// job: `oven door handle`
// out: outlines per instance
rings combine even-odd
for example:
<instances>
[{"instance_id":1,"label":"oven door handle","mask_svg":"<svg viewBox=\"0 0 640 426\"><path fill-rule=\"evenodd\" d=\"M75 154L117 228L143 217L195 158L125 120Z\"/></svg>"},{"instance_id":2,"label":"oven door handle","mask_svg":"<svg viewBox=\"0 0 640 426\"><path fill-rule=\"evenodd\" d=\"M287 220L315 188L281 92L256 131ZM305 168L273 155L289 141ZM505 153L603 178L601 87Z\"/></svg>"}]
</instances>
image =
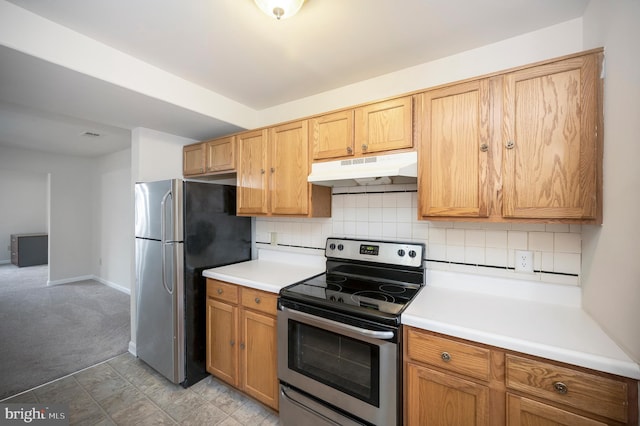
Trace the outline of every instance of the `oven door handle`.
<instances>
[{"instance_id":1,"label":"oven door handle","mask_svg":"<svg viewBox=\"0 0 640 426\"><path fill-rule=\"evenodd\" d=\"M394 332L390 331L379 331L366 329L342 323L296 310L292 310L285 307L281 307L282 310L314 321L332 326L336 328L346 330L366 337L386 340L394 338Z\"/></svg>"}]
</instances>

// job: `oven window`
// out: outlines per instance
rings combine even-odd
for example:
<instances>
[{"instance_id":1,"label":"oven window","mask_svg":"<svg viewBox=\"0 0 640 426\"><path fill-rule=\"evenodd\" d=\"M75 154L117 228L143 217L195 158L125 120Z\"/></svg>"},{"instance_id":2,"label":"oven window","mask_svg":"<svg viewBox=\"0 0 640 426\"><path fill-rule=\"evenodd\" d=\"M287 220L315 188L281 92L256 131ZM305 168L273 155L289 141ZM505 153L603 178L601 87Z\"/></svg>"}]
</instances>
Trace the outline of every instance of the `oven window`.
<instances>
[{"instance_id":1,"label":"oven window","mask_svg":"<svg viewBox=\"0 0 640 426\"><path fill-rule=\"evenodd\" d=\"M289 319L288 363L289 368L324 384L375 406L379 407L379 347L365 342Z\"/></svg>"}]
</instances>

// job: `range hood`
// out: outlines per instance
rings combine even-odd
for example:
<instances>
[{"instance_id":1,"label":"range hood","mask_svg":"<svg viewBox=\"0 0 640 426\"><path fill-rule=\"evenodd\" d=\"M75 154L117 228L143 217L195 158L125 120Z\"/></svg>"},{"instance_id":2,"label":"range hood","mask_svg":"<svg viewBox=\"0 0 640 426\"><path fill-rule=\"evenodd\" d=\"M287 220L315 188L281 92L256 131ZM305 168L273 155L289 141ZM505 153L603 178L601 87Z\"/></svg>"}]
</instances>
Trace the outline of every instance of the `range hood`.
<instances>
[{"instance_id":1,"label":"range hood","mask_svg":"<svg viewBox=\"0 0 640 426\"><path fill-rule=\"evenodd\" d=\"M312 163L311 174L307 177L310 183L326 186L344 186L373 185L405 183L415 183L417 179L417 151L401 153L333 161Z\"/></svg>"}]
</instances>

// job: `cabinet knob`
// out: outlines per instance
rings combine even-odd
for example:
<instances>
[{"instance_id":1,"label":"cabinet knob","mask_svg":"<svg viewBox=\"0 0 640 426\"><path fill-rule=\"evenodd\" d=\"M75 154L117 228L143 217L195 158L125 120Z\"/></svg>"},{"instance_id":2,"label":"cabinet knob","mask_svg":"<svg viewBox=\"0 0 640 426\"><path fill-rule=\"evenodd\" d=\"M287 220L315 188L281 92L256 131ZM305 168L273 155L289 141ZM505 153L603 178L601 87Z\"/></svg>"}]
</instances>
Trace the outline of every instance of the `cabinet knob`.
<instances>
[{"instance_id":1,"label":"cabinet knob","mask_svg":"<svg viewBox=\"0 0 640 426\"><path fill-rule=\"evenodd\" d=\"M259 297L257 297L254 299L256 304L260 304L261 300Z\"/></svg>"},{"instance_id":2,"label":"cabinet knob","mask_svg":"<svg viewBox=\"0 0 640 426\"><path fill-rule=\"evenodd\" d=\"M244 349L243 350L245 349L245 344L243 343L240 344L240 349Z\"/></svg>"},{"instance_id":3,"label":"cabinet knob","mask_svg":"<svg viewBox=\"0 0 640 426\"><path fill-rule=\"evenodd\" d=\"M487 152L488 150L488 146L487 144L483 144L480 146L480 150L483 152Z\"/></svg>"},{"instance_id":4,"label":"cabinet knob","mask_svg":"<svg viewBox=\"0 0 640 426\"><path fill-rule=\"evenodd\" d=\"M568 386L565 384L561 382L554 382L553 385L555 391L560 394L564 394L563 395L568 393Z\"/></svg>"},{"instance_id":5,"label":"cabinet knob","mask_svg":"<svg viewBox=\"0 0 640 426\"><path fill-rule=\"evenodd\" d=\"M451 357L449 353L447 352L442 352L441 357L441 359L445 362L449 362L451 359Z\"/></svg>"},{"instance_id":6,"label":"cabinet knob","mask_svg":"<svg viewBox=\"0 0 640 426\"><path fill-rule=\"evenodd\" d=\"M222 288L218 288L217 291L217 292L219 295L223 293L223 292Z\"/></svg>"},{"instance_id":7,"label":"cabinet knob","mask_svg":"<svg viewBox=\"0 0 640 426\"><path fill-rule=\"evenodd\" d=\"M263 169L261 169L260 172L261 174L265 174L265 170Z\"/></svg>"},{"instance_id":8,"label":"cabinet knob","mask_svg":"<svg viewBox=\"0 0 640 426\"><path fill-rule=\"evenodd\" d=\"M368 145L366 144L362 144L362 150L365 151L368 149Z\"/></svg>"},{"instance_id":9,"label":"cabinet knob","mask_svg":"<svg viewBox=\"0 0 640 426\"><path fill-rule=\"evenodd\" d=\"M350 154L354 151L353 150L352 147L348 146L346 149L347 153Z\"/></svg>"},{"instance_id":10,"label":"cabinet knob","mask_svg":"<svg viewBox=\"0 0 640 426\"><path fill-rule=\"evenodd\" d=\"M235 341L234 340L230 340L230 346L234 346L235 345Z\"/></svg>"},{"instance_id":11,"label":"cabinet knob","mask_svg":"<svg viewBox=\"0 0 640 426\"><path fill-rule=\"evenodd\" d=\"M271 173L274 173L275 172L275 168L273 167L270 168Z\"/></svg>"},{"instance_id":12,"label":"cabinet knob","mask_svg":"<svg viewBox=\"0 0 640 426\"><path fill-rule=\"evenodd\" d=\"M515 146L515 142L511 140L507 142L505 146L506 146L507 149L513 149Z\"/></svg>"}]
</instances>

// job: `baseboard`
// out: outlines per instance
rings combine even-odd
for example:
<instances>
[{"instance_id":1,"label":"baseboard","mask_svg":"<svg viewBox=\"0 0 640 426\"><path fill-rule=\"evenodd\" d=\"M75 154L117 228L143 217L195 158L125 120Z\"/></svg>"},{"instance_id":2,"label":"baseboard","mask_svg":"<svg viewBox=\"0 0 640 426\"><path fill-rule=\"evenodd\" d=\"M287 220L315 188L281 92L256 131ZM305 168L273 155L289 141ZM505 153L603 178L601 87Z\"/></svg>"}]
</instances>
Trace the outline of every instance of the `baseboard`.
<instances>
[{"instance_id":1,"label":"baseboard","mask_svg":"<svg viewBox=\"0 0 640 426\"><path fill-rule=\"evenodd\" d=\"M85 275L83 276L79 276L65 279L57 280L48 280L47 282L47 286L53 286L71 283L76 282L89 280L93 280L95 279L93 275Z\"/></svg>"},{"instance_id":2,"label":"baseboard","mask_svg":"<svg viewBox=\"0 0 640 426\"><path fill-rule=\"evenodd\" d=\"M130 340L128 350L132 355L137 356L136 349L136 343Z\"/></svg>"},{"instance_id":3,"label":"baseboard","mask_svg":"<svg viewBox=\"0 0 640 426\"><path fill-rule=\"evenodd\" d=\"M50 279L47 283L47 286L53 286L71 283L77 282L81 281L92 280L96 281L102 284L115 289L130 296L131 294L131 290L125 287L109 281L97 276L93 275L86 275L82 276L74 277L71 278L51 281Z\"/></svg>"},{"instance_id":4,"label":"baseboard","mask_svg":"<svg viewBox=\"0 0 640 426\"><path fill-rule=\"evenodd\" d=\"M0 265L5 264L9 264L10 262L10 260L0 260Z\"/></svg>"},{"instance_id":5,"label":"baseboard","mask_svg":"<svg viewBox=\"0 0 640 426\"><path fill-rule=\"evenodd\" d=\"M115 283L111 282L100 277L94 276L93 279L105 285L115 289L130 296L131 295L131 291L130 289Z\"/></svg>"}]
</instances>

